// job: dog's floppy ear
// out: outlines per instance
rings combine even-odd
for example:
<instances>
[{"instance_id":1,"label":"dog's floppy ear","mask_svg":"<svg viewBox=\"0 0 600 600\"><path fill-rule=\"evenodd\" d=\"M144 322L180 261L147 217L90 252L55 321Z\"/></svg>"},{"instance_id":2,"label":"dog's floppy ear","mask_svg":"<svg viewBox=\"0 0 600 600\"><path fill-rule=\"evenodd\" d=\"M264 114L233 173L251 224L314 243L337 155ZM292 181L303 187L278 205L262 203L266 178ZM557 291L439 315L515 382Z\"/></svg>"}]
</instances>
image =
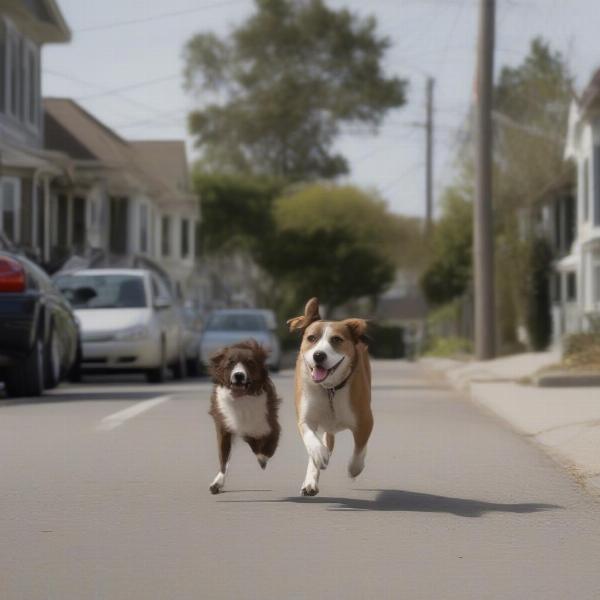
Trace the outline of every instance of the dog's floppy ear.
<instances>
[{"instance_id":1,"label":"dog's floppy ear","mask_svg":"<svg viewBox=\"0 0 600 600\"><path fill-rule=\"evenodd\" d=\"M368 322L366 320L357 318L353 318L351 319L347 319L343 321L343 324L347 326L350 332L355 343L361 342L368 345L369 339L367 335Z\"/></svg>"},{"instance_id":2,"label":"dog's floppy ear","mask_svg":"<svg viewBox=\"0 0 600 600\"><path fill-rule=\"evenodd\" d=\"M270 352L256 340L252 338L248 340L247 347L252 351L254 355L257 360L264 363L267 359Z\"/></svg>"},{"instance_id":3,"label":"dog's floppy ear","mask_svg":"<svg viewBox=\"0 0 600 600\"><path fill-rule=\"evenodd\" d=\"M303 330L307 328L312 323L321 319L319 311L319 302L317 298L313 296L307 303L305 307L305 315L290 319L287 321L290 331Z\"/></svg>"},{"instance_id":4,"label":"dog's floppy ear","mask_svg":"<svg viewBox=\"0 0 600 600\"><path fill-rule=\"evenodd\" d=\"M225 356L226 352L227 352L227 348L222 348L210 357L209 361L208 370L210 374L215 378L217 374L217 371L221 362Z\"/></svg>"}]
</instances>

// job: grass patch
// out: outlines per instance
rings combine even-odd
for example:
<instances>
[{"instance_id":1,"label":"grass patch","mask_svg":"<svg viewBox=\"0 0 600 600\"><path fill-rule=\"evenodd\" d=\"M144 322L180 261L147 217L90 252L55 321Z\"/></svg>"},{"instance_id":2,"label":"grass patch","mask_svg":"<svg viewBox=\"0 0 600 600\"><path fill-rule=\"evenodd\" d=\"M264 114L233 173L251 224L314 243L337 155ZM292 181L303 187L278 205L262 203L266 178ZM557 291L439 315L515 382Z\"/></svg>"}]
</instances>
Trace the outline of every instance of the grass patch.
<instances>
[{"instance_id":1,"label":"grass patch","mask_svg":"<svg viewBox=\"0 0 600 600\"><path fill-rule=\"evenodd\" d=\"M459 357L472 354L473 350L472 342L466 338L456 337L438 337L433 339L429 342L428 347L424 353L424 356L428 357L447 358Z\"/></svg>"}]
</instances>

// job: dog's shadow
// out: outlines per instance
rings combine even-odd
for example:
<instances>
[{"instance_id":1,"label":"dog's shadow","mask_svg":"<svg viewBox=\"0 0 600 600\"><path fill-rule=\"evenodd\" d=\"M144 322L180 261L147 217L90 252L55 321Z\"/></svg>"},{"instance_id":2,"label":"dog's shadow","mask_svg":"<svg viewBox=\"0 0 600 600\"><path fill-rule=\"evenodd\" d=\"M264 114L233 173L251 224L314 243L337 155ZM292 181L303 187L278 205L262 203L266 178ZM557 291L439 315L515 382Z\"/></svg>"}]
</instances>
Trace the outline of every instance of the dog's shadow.
<instances>
[{"instance_id":1,"label":"dog's shadow","mask_svg":"<svg viewBox=\"0 0 600 600\"><path fill-rule=\"evenodd\" d=\"M248 500L247 502L281 502L299 504L309 504L330 505L327 510L356 512L367 511L445 513L457 516L473 518L480 517L488 513L509 513L526 514L563 508L557 505L540 503L496 503L463 498L442 496L438 495L400 490L386 489L382 490L357 490L360 491L377 492L374 499L362 499L318 496L314 497L289 497L278 500ZM244 500L237 500L233 502L245 502Z\"/></svg>"}]
</instances>

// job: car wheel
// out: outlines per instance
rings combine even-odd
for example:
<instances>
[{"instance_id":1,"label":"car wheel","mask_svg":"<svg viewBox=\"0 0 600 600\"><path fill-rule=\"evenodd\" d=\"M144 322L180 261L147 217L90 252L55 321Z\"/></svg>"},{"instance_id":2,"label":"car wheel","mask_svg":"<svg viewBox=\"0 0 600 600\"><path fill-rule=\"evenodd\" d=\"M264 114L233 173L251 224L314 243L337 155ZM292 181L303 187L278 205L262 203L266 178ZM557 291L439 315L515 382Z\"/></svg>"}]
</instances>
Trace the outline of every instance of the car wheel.
<instances>
[{"instance_id":1,"label":"car wheel","mask_svg":"<svg viewBox=\"0 0 600 600\"><path fill-rule=\"evenodd\" d=\"M58 337L54 332L54 328L52 326L50 333L49 339L45 349L44 355L45 387L47 389L52 389L58 386L60 382L61 368L61 356L60 341Z\"/></svg>"},{"instance_id":2,"label":"car wheel","mask_svg":"<svg viewBox=\"0 0 600 600\"><path fill-rule=\"evenodd\" d=\"M180 348L178 357L176 363L172 366L173 375L175 379L180 380L185 378L187 374L187 362L182 348Z\"/></svg>"},{"instance_id":3,"label":"car wheel","mask_svg":"<svg viewBox=\"0 0 600 600\"><path fill-rule=\"evenodd\" d=\"M280 363L278 363L269 367L269 370L274 373L278 373L279 372L281 367Z\"/></svg>"},{"instance_id":4,"label":"car wheel","mask_svg":"<svg viewBox=\"0 0 600 600\"><path fill-rule=\"evenodd\" d=\"M75 360L69 372L69 381L73 383L78 383L82 381L82 365L83 355L81 343L81 340L78 340Z\"/></svg>"},{"instance_id":5,"label":"car wheel","mask_svg":"<svg viewBox=\"0 0 600 600\"><path fill-rule=\"evenodd\" d=\"M43 394L44 388L44 343L40 336L35 342L29 354L21 363L7 370L5 383L7 394L12 397L39 396Z\"/></svg>"},{"instance_id":6,"label":"car wheel","mask_svg":"<svg viewBox=\"0 0 600 600\"><path fill-rule=\"evenodd\" d=\"M149 369L146 373L147 382L156 384L165 382L167 377L167 367L166 350L164 341L161 342L160 362L159 366L153 369Z\"/></svg>"}]
</instances>

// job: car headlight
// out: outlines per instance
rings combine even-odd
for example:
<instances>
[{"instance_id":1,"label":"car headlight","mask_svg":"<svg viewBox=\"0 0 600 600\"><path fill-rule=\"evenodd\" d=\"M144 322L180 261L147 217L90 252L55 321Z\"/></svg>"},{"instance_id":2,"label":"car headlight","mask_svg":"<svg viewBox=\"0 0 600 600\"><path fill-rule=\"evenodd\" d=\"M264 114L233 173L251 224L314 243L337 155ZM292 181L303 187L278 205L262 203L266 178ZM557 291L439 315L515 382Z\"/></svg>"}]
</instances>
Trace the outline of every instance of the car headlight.
<instances>
[{"instance_id":1,"label":"car headlight","mask_svg":"<svg viewBox=\"0 0 600 600\"><path fill-rule=\"evenodd\" d=\"M115 339L122 341L135 341L142 340L147 338L149 333L147 327L143 325L137 325L120 331L115 334Z\"/></svg>"}]
</instances>

